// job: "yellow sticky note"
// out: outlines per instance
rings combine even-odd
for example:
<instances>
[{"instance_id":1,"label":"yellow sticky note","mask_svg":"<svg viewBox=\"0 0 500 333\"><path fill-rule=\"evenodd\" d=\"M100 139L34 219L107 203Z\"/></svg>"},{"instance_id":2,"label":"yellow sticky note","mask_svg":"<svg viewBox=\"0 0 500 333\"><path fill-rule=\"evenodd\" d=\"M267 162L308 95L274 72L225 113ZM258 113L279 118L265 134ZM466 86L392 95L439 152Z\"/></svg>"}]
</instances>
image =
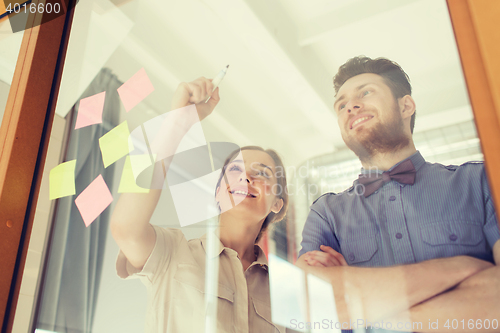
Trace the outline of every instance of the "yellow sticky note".
<instances>
[{"instance_id":1,"label":"yellow sticky note","mask_svg":"<svg viewBox=\"0 0 500 333\"><path fill-rule=\"evenodd\" d=\"M101 150L104 167L106 168L133 150L133 146L129 142L128 138L130 134L128 126L126 121L125 121L114 128L104 135L99 139L99 145Z\"/></svg>"},{"instance_id":2,"label":"yellow sticky note","mask_svg":"<svg viewBox=\"0 0 500 333\"><path fill-rule=\"evenodd\" d=\"M51 200L67 196L73 195L76 193L75 186L75 176L76 160L77 159L62 163L55 167L50 171L49 178L49 199Z\"/></svg>"},{"instance_id":3,"label":"yellow sticky note","mask_svg":"<svg viewBox=\"0 0 500 333\"><path fill-rule=\"evenodd\" d=\"M126 157L126 158L118 190L118 193L149 193L149 189L138 186L136 182L136 177L144 170L152 165L151 159L150 155L130 155ZM153 155L153 160L155 158Z\"/></svg>"}]
</instances>

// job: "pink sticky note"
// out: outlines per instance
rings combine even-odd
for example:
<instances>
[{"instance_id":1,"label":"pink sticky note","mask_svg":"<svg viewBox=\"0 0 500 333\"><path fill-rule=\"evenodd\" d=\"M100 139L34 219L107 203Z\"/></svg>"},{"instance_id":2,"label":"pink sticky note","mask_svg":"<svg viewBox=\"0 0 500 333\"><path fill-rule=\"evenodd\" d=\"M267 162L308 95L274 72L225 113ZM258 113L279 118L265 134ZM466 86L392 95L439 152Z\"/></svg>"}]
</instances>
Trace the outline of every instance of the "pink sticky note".
<instances>
[{"instance_id":1,"label":"pink sticky note","mask_svg":"<svg viewBox=\"0 0 500 333\"><path fill-rule=\"evenodd\" d=\"M126 111L128 112L139 103L152 92L154 91L154 87L148 77L144 68L142 68L128 80L122 86L117 89L119 95L124 105Z\"/></svg>"},{"instance_id":2,"label":"pink sticky note","mask_svg":"<svg viewBox=\"0 0 500 333\"><path fill-rule=\"evenodd\" d=\"M75 201L76 206L79 210L84 222L87 228L113 201L113 197L108 188L101 174L85 189L82 191Z\"/></svg>"},{"instance_id":3,"label":"pink sticky note","mask_svg":"<svg viewBox=\"0 0 500 333\"><path fill-rule=\"evenodd\" d=\"M102 115L104 106L105 96L105 91L92 96L85 98L80 101L76 123L75 128L76 129L100 123L102 123Z\"/></svg>"}]
</instances>

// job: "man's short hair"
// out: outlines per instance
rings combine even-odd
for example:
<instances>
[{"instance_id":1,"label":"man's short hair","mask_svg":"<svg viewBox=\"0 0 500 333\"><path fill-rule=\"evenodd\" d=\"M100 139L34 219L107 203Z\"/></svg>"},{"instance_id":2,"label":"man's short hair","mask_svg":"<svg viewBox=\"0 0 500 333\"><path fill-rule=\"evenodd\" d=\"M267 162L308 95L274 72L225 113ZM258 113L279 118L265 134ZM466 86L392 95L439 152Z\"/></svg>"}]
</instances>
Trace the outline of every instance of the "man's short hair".
<instances>
[{"instance_id":1,"label":"man's short hair","mask_svg":"<svg viewBox=\"0 0 500 333\"><path fill-rule=\"evenodd\" d=\"M346 63L339 67L338 73L334 76L333 80L335 92L337 94L341 86L349 79L355 76L366 73L371 73L379 75L383 78L385 82L390 89L395 99L398 99L407 95L411 95L411 86L409 77L399 65L395 62L385 58L378 58L374 59L364 56L360 56L349 59ZM413 133L415 123L416 111L411 118L410 125L411 133Z\"/></svg>"}]
</instances>

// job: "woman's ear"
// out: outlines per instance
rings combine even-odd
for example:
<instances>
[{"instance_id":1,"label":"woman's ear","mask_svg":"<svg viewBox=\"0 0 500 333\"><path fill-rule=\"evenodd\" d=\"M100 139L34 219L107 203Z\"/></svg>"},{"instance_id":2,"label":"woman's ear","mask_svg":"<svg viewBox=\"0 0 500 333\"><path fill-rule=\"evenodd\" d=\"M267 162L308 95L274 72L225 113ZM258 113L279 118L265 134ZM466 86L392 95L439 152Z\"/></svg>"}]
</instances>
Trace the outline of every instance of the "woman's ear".
<instances>
[{"instance_id":1,"label":"woman's ear","mask_svg":"<svg viewBox=\"0 0 500 333\"><path fill-rule=\"evenodd\" d=\"M414 114L416 109L416 105L414 100L410 95L406 95L404 96L398 100L400 109L401 115L403 119L410 118Z\"/></svg>"},{"instance_id":2,"label":"woman's ear","mask_svg":"<svg viewBox=\"0 0 500 333\"><path fill-rule=\"evenodd\" d=\"M220 190L220 186L217 186L215 196L216 201L219 202L218 198Z\"/></svg>"},{"instance_id":3,"label":"woman's ear","mask_svg":"<svg viewBox=\"0 0 500 333\"><path fill-rule=\"evenodd\" d=\"M280 199L276 199L271 209L272 212L276 214L279 213L283 206L284 205L283 200L284 199L278 198Z\"/></svg>"}]
</instances>

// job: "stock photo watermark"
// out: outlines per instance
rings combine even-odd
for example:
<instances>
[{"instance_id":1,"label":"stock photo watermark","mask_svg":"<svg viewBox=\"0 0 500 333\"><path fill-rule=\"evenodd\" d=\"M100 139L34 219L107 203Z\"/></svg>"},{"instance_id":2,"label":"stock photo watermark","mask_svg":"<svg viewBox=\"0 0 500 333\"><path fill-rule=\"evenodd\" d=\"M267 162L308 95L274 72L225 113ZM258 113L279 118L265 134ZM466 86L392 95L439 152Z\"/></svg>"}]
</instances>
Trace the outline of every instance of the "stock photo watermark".
<instances>
[{"instance_id":1,"label":"stock photo watermark","mask_svg":"<svg viewBox=\"0 0 500 333\"><path fill-rule=\"evenodd\" d=\"M361 319L354 320L349 320L349 322L340 322L325 318L320 321L313 321L309 322L299 321L295 319L290 319L290 328L295 329L309 329L340 329L344 330L363 329L373 328L378 329L385 329L389 330L394 329L413 331L421 330L425 328L434 330L442 328L451 329L467 329L471 330L488 329L497 329L499 324L497 319L467 319L449 319L445 321L434 320L430 320L426 323L418 322L397 322L395 323L382 320L372 322Z\"/></svg>"},{"instance_id":2,"label":"stock photo watermark","mask_svg":"<svg viewBox=\"0 0 500 333\"><path fill-rule=\"evenodd\" d=\"M361 319L354 320L349 320L349 322L340 322L325 318L320 321L315 321L309 322L299 321L295 319L290 320L290 328L295 329L337 329L350 330L363 328L366 329L370 328L381 329L388 329L388 330L397 328L398 329L417 330L421 330L423 326L422 322L398 322L396 323L380 321L374 321L372 322Z\"/></svg>"}]
</instances>

